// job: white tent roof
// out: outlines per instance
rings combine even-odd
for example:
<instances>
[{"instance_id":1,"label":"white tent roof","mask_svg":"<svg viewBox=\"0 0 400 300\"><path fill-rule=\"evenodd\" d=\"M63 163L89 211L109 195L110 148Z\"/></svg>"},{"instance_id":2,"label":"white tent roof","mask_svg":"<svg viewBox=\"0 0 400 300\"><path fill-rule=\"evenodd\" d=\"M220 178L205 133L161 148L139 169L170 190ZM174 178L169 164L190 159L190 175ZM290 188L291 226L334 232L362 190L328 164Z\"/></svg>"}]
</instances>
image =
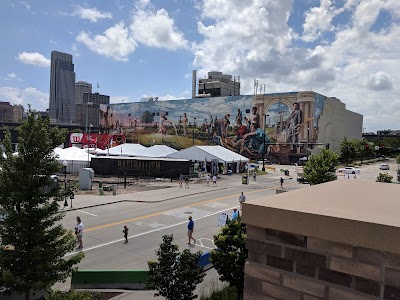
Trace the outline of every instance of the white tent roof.
<instances>
[{"instance_id":1,"label":"white tent roof","mask_svg":"<svg viewBox=\"0 0 400 300\"><path fill-rule=\"evenodd\" d=\"M177 150L165 145L155 145L146 149L141 155L141 156L150 157L167 157L167 155L177 152Z\"/></svg>"},{"instance_id":2,"label":"white tent roof","mask_svg":"<svg viewBox=\"0 0 400 300\"><path fill-rule=\"evenodd\" d=\"M56 156L57 161L65 161L63 160L70 161L90 161L93 156L93 155L89 154L89 157L87 151L88 150L75 147L64 148L58 148L58 147L52 150Z\"/></svg>"},{"instance_id":3,"label":"white tent roof","mask_svg":"<svg viewBox=\"0 0 400 300\"><path fill-rule=\"evenodd\" d=\"M184 149L180 151L167 155L167 157L175 158L179 158L186 159L194 161L202 161L206 160L208 162L212 160L218 160L219 163L245 162L249 162L248 158L247 158L239 154L221 146L192 146L192 147Z\"/></svg>"},{"instance_id":4,"label":"white tent roof","mask_svg":"<svg viewBox=\"0 0 400 300\"><path fill-rule=\"evenodd\" d=\"M144 146L140 144L126 143L119 145L111 148L103 150L99 149L96 150L96 153L101 154L105 154L121 156L139 156L143 154L143 152L147 150L147 147Z\"/></svg>"}]
</instances>

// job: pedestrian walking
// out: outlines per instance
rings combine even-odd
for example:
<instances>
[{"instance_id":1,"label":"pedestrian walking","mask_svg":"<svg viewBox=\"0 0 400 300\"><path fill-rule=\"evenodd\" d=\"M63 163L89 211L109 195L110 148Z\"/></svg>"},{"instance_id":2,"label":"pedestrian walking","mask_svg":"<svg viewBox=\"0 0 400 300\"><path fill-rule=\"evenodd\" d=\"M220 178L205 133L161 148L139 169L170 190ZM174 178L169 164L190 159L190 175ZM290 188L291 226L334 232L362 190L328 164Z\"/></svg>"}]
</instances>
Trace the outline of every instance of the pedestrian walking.
<instances>
[{"instance_id":1,"label":"pedestrian walking","mask_svg":"<svg viewBox=\"0 0 400 300\"><path fill-rule=\"evenodd\" d=\"M125 243L128 243L128 234L129 228L125 225L123 230L125 241Z\"/></svg>"},{"instance_id":2,"label":"pedestrian walking","mask_svg":"<svg viewBox=\"0 0 400 300\"><path fill-rule=\"evenodd\" d=\"M209 174L207 174L206 179L206 186L209 186L210 179L211 179Z\"/></svg>"},{"instance_id":3,"label":"pedestrian walking","mask_svg":"<svg viewBox=\"0 0 400 300\"><path fill-rule=\"evenodd\" d=\"M215 174L213 177L213 186L217 186L217 177Z\"/></svg>"},{"instance_id":4,"label":"pedestrian walking","mask_svg":"<svg viewBox=\"0 0 400 300\"><path fill-rule=\"evenodd\" d=\"M187 175L185 178L185 188L189 188L189 178Z\"/></svg>"},{"instance_id":5,"label":"pedestrian walking","mask_svg":"<svg viewBox=\"0 0 400 300\"><path fill-rule=\"evenodd\" d=\"M191 244L191 240L193 240L195 245L196 239L193 238L194 225L194 221L192 220L192 216L189 216L188 220L189 220L187 228L188 228L188 242L189 246Z\"/></svg>"},{"instance_id":6,"label":"pedestrian walking","mask_svg":"<svg viewBox=\"0 0 400 300\"><path fill-rule=\"evenodd\" d=\"M82 249L83 247L83 239L82 241L83 236L84 226L82 222L80 217L78 215L76 219L77 223L75 227L75 233L77 237L78 243L79 241L79 247L78 245L77 249Z\"/></svg>"},{"instance_id":7,"label":"pedestrian walking","mask_svg":"<svg viewBox=\"0 0 400 300\"><path fill-rule=\"evenodd\" d=\"M234 208L231 215L231 219L232 221L237 220L239 216L239 212L238 212L237 208Z\"/></svg>"},{"instance_id":8,"label":"pedestrian walking","mask_svg":"<svg viewBox=\"0 0 400 300\"><path fill-rule=\"evenodd\" d=\"M179 176L179 187L182 188L182 186L184 178L182 174Z\"/></svg>"},{"instance_id":9,"label":"pedestrian walking","mask_svg":"<svg viewBox=\"0 0 400 300\"><path fill-rule=\"evenodd\" d=\"M280 183L281 189L283 186L284 181L283 177L280 177Z\"/></svg>"},{"instance_id":10,"label":"pedestrian walking","mask_svg":"<svg viewBox=\"0 0 400 300\"><path fill-rule=\"evenodd\" d=\"M241 194L239 197L240 208L242 211L242 205L246 200L246 198L244 194L243 193L242 191Z\"/></svg>"}]
</instances>

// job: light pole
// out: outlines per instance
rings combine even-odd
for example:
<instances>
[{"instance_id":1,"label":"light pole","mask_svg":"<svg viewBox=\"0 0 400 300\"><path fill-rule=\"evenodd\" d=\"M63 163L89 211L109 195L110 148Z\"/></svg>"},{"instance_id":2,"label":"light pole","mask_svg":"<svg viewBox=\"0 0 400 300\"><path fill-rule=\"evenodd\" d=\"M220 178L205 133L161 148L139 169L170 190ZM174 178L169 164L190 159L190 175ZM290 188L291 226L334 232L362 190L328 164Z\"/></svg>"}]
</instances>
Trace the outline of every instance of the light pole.
<instances>
[{"instance_id":1,"label":"light pole","mask_svg":"<svg viewBox=\"0 0 400 300\"><path fill-rule=\"evenodd\" d=\"M193 147L194 145L194 132L196 125L196 117L194 117L194 122L193 127L194 125L192 135L193 143Z\"/></svg>"},{"instance_id":2,"label":"light pole","mask_svg":"<svg viewBox=\"0 0 400 300\"><path fill-rule=\"evenodd\" d=\"M68 163L65 159L63 162L64 170L64 188L66 192L67 186L67 169ZM65 196L64 208L68 206L67 197ZM72 202L71 204L71 209L72 207Z\"/></svg>"},{"instance_id":3,"label":"light pole","mask_svg":"<svg viewBox=\"0 0 400 300\"><path fill-rule=\"evenodd\" d=\"M85 133L89 132L88 131L88 107L89 105L93 105L93 102L86 102L86 116L85 120L86 118L85 125Z\"/></svg>"}]
</instances>

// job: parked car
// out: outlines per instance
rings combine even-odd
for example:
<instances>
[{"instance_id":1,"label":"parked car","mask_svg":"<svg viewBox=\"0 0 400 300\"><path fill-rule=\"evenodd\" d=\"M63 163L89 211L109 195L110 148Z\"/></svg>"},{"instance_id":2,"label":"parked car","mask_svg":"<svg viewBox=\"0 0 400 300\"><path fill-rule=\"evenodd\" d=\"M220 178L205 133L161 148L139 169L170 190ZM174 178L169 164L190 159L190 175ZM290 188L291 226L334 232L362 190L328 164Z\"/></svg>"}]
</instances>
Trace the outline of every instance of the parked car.
<instances>
[{"instance_id":1,"label":"parked car","mask_svg":"<svg viewBox=\"0 0 400 300\"><path fill-rule=\"evenodd\" d=\"M390 166L387 164L380 164L379 169L382 170L390 170Z\"/></svg>"},{"instance_id":2,"label":"parked car","mask_svg":"<svg viewBox=\"0 0 400 300\"><path fill-rule=\"evenodd\" d=\"M339 168L337 171L338 173L347 174L360 174L360 169L352 167L347 167L343 168Z\"/></svg>"}]
</instances>

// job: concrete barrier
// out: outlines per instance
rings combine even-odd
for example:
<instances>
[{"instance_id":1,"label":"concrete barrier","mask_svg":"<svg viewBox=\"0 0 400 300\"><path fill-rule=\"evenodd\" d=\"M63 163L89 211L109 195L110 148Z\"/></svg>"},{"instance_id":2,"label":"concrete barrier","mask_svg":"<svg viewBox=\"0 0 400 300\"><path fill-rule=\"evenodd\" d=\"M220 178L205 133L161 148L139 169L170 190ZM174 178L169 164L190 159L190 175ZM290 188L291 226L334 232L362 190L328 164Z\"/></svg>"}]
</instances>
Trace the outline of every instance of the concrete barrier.
<instances>
[{"instance_id":1,"label":"concrete barrier","mask_svg":"<svg viewBox=\"0 0 400 300\"><path fill-rule=\"evenodd\" d=\"M71 290L78 289L120 289L141 290L145 290L148 277L148 270L77 270L72 273L71 284ZM203 252L199 260L198 265L203 267L206 270L212 268L211 257L210 252Z\"/></svg>"}]
</instances>

